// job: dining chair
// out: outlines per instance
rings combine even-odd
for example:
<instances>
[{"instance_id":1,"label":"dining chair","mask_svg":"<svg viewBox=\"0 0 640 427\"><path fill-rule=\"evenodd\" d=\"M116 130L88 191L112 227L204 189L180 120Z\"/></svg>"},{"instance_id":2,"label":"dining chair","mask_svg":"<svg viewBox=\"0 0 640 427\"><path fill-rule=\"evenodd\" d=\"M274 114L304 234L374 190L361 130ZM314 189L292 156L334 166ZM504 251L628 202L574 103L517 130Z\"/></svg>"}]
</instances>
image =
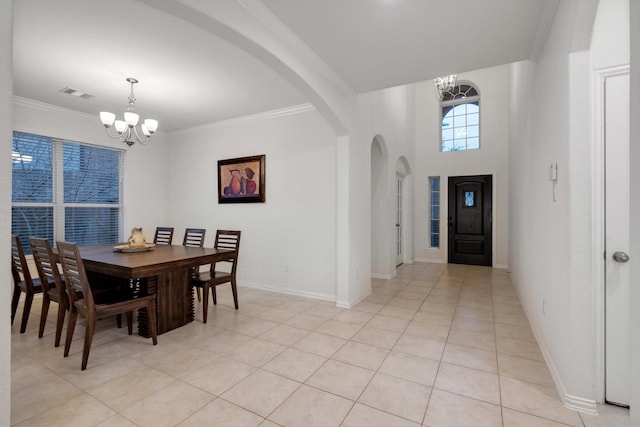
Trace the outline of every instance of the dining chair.
<instances>
[{"instance_id":1,"label":"dining chair","mask_svg":"<svg viewBox=\"0 0 640 427\"><path fill-rule=\"evenodd\" d=\"M29 240L32 251L33 257L43 289L43 299L38 337L42 338L44 331L51 300L58 303L58 309L55 338L54 346L59 348L62 330L66 314L69 305L69 301L61 275L50 244L49 240L40 238L30 237Z\"/></svg>"},{"instance_id":2,"label":"dining chair","mask_svg":"<svg viewBox=\"0 0 640 427\"><path fill-rule=\"evenodd\" d=\"M238 303L236 277L236 273L239 249L240 243L241 231L225 230L217 230L214 246L217 249L226 249L234 251L228 259L212 263L209 271L201 272L197 272L191 281L192 285L197 289L203 289L203 323L207 323L209 289L211 289L214 306L217 303L216 286L227 283L230 283L233 295L235 309L238 310ZM230 266L229 271L221 271L217 269L217 263L226 263Z\"/></svg>"},{"instance_id":3,"label":"dining chair","mask_svg":"<svg viewBox=\"0 0 640 427\"><path fill-rule=\"evenodd\" d=\"M21 324L20 329L20 333L25 333L34 295L42 293L43 289L39 278L32 278L20 239L17 235L12 235L11 242L11 267L14 285L11 309L11 324L13 324L17 309L21 293L25 292L25 299Z\"/></svg>"},{"instance_id":4,"label":"dining chair","mask_svg":"<svg viewBox=\"0 0 640 427\"><path fill-rule=\"evenodd\" d=\"M153 242L154 244L171 245L174 231L174 227L156 227L155 235Z\"/></svg>"},{"instance_id":5,"label":"dining chair","mask_svg":"<svg viewBox=\"0 0 640 427\"><path fill-rule=\"evenodd\" d=\"M185 233L183 240L183 246L196 247L203 247L206 230L198 228L186 228ZM195 267L190 270L189 276L192 277L197 273L198 269ZM202 299L198 289L197 296L198 302Z\"/></svg>"},{"instance_id":6,"label":"dining chair","mask_svg":"<svg viewBox=\"0 0 640 427\"><path fill-rule=\"evenodd\" d=\"M69 318L65 342L64 357L68 356L77 318L79 314L86 317L86 325L81 369L85 371L86 368L97 319L125 313L130 326L133 316L133 312L138 309L146 309L148 325L153 344L157 345L156 304L156 294L147 295L141 294L128 287L124 288L120 287L114 292L93 293L87 277L83 262L77 245L73 243L57 242L57 247L60 261L62 265L66 287L70 300ZM131 326L128 334L132 334Z\"/></svg>"},{"instance_id":7,"label":"dining chair","mask_svg":"<svg viewBox=\"0 0 640 427\"><path fill-rule=\"evenodd\" d=\"M203 247L204 240L206 231L205 229L195 228L186 228L183 240L183 246L196 247Z\"/></svg>"}]
</instances>

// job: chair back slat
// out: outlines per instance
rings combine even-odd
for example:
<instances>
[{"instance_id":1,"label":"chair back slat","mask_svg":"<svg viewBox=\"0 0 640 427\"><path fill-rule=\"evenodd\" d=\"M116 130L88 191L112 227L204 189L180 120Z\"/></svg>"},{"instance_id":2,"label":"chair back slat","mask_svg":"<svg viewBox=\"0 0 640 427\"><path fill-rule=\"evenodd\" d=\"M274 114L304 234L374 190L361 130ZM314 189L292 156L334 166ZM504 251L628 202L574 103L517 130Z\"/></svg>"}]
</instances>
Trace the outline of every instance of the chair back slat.
<instances>
[{"instance_id":1,"label":"chair back slat","mask_svg":"<svg viewBox=\"0 0 640 427\"><path fill-rule=\"evenodd\" d=\"M47 293L51 288L51 284L55 285L59 298L66 298L66 294L58 266L54 259L52 249L48 240L34 237L30 237L29 240L34 260L40 279L42 285Z\"/></svg>"},{"instance_id":2,"label":"chair back slat","mask_svg":"<svg viewBox=\"0 0 640 427\"><path fill-rule=\"evenodd\" d=\"M240 243L241 231L235 230L217 230L215 239L214 248L221 249L232 250L236 252L236 256L230 259L218 261L218 262L227 262L232 264L232 271L235 272ZM212 271L215 270L215 262L211 267Z\"/></svg>"},{"instance_id":3,"label":"chair back slat","mask_svg":"<svg viewBox=\"0 0 640 427\"><path fill-rule=\"evenodd\" d=\"M186 228L183 242L183 246L196 247L203 247L204 239L206 231L205 229L195 228Z\"/></svg>"},{"instance_id":4,"label":"chair back slat","mask_svg":"<svg viewBox=\"0 0 640 427\"><path fill-rule=\"evenodd\" d=\"M62 265L65 282L71 305L79 299L84 298L88 309L94 311L94 303L86 273L80 254L78 246L74 243L60 242L56 243L58 250L59 258Z\"/></svg>"},{"instance_id":5,"label":"chair back slat","mask_svg":"<svg viewBox=\"0 0 640 427\"><path fill-rule=\"evenodd\" d=\"M33 282L20 239L17 235L12 235L11 244L11 259L12 263L11 265L13 277L16 283L23 281L29 293L33 291Z\"/></svg>"},{"instance_id":6,"label":"chair back slat","mask_svg":"<svg viewBox=\"0 0 640 427\"><path fill-rule=\"evenodd\" d=\"M241 231L218 230L216 235L216 239L214 247L218 249L227 249L237 251L239 246L240 236Z\"/></svg>"},{"instance_id":7,"label":"chair back slat","mask_svg":"<svg viewBox=\"0 0 640 427\"><path fill-rule=\"evenodd\" d=\"M174 227L157 227L155 233L153 244L171 245L174 231Z\"/></svg>"}]
</instances>

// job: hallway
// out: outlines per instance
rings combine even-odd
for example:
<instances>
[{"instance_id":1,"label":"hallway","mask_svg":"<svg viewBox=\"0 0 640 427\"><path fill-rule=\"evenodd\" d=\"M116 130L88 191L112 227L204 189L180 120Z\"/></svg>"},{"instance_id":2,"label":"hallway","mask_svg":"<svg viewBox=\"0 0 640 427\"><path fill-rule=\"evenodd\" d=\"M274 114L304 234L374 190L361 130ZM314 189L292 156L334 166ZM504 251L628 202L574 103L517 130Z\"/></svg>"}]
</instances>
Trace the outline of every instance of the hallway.
<instances>
[{"instance_id":1,"label":"hallway","mask_svg":"<svg viewBox=\"0 0 640 427\"><path fill-rule=\"evenodd\" d=\"M563 407L506 270L456 265L418 263L401 266L394 280L373 280L373 293L351 310L336 308L334 303L240 287L239 291L240 309L235 312L229 289L221 287L218 306L210 308L208 324L200 322L201 307L196 306L197 321L158 337L157 347L137 335L127 336L126 328L116 329L112 318L99 321L86 372L79 370L84 327L78 326L69 358L62 358L62 348L53 348L55 309L50 311L44 339L37 339L40 299L35 301L26 334L18 334L19 321L12 326L12 426L92 425L109 426L171 426L232 425L255 426L464 426L629 426L628 411L605 405L598 416L583 415Z\"/></svg>"}]
</instances>

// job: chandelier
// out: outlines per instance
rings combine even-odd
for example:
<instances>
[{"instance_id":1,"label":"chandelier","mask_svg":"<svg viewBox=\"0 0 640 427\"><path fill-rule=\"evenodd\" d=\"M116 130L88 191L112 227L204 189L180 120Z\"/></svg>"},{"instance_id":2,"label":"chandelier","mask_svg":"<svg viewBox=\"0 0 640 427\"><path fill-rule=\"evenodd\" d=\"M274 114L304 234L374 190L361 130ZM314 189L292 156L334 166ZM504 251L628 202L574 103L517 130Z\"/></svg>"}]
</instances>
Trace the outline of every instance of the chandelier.
<instances>
[{"instance_id":1,"label":"chandelier","mask_svg":"<svg viewBox=\"0 0 640 427\"><path fill-rule=\"evenodd\" d=\"M158 125L158 121L153 119L145 119L140 126L142 137L137 128L139 120L139 116L135 111L135 98L133 90L133 85L139 82L134 78L128 78L125 80L131 84L131 91L128 104L124 113L124 120L115 120L115 114L108 112L100 112L100 119L106 130L107 135L120 140L130 146L137 142L144 145L150 141L152 135L157 129ZM116 134L109 130L113 124L115 128Z\"/></svg>"},{"instance_id":2,"label":"chandelier","mask_svg":"<svg viewBox=\"0 0 640 427\"><path fill-rule=\"evenodd\" d=\"M442 101L446 93L450 93L455 88L456 84L457 74L452 74L447 76L442 77L438 77L434 79L434 87L436 92L436 96L440 102Z\"/></svg>"}]
</instances>

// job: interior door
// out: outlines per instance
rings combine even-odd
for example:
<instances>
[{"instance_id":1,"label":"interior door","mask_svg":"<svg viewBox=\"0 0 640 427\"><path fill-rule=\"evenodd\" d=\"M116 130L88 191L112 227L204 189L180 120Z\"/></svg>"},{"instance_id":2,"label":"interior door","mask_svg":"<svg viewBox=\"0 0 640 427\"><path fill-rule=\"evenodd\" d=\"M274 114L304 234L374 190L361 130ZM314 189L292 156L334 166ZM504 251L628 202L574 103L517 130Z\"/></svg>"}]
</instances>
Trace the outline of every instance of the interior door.
<instances>
[{"instance_id":1,"label":"interior door","mask_svg":"<svg viewBox=\"0 0 640 427\"><path fill-rule=\"evenodd\" d=\"M396 221L395 225L396 231L396 267L403 263L403 202L404 204L403 195L403 189L404 177L400 175L397 175L397 190L396 217Z\"/></svg>"},{"instance_id":2,"label":"interior door","mask_svg":"<svg viewBox=\"0 0 640 427\"><path fill-rule=\"evenodd\" d=\"M448 235L448 263L492 266L492 176L488 175L474 176L448 177L448 208L449 212Z\"/></svg>"},{"instance_id":3,"label":"interior door","mask_svg":"<svg viewBox=\"0 0 640 427\"><path fill-rule=\"evenodd\" d=\"M605 398L607 402L625 406L629 406L630 382L630 309L629 305L630 267L629 247L630 213L629 116L629 74L606 77L605 84L605 222Z\"/></svg>"}]
</instances>

